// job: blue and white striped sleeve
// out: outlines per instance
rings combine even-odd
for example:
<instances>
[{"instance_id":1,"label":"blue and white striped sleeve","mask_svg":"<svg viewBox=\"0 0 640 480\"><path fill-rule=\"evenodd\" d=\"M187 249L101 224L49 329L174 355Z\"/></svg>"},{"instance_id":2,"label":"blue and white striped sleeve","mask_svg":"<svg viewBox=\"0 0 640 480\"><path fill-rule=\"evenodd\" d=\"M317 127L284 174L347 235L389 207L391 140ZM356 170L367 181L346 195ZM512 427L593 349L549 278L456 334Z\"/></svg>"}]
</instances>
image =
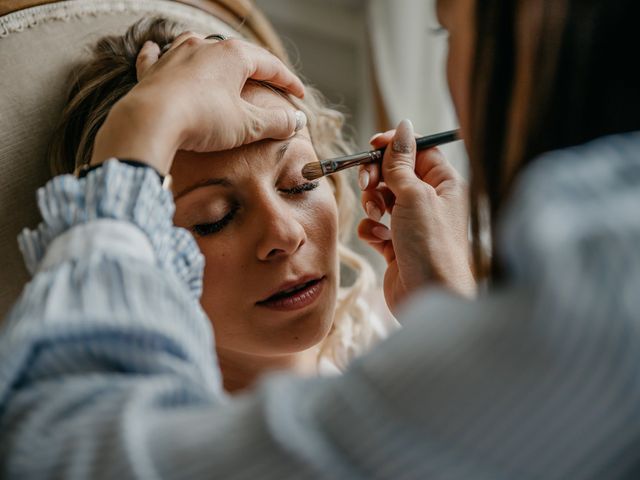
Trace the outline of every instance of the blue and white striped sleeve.
<instances>
[{"instance_id":1,"label":"blue and white striped sleeve","mask_svg":"<svg viewBox=\"0 0 640 480\"><path fill-rule=\"evenodd\" d=\"M35 274L0 333L0 478L121 479L200 478L249 479L436 479L639 479L637 458L640 340L636 291L639 260L637 201L630 205L619 227L596 231L577 242L557 241L544 278L522 277L511 285L471 303L440 294L423 295L405 312L403 328L352 364L342 377L303 379L282 375L265 380L254 392L231 399L222 393L210 325L196 300L202 264L192 239L171 226L172 203L152 172L112 162L83 180L56 177L40 195L44 222L38 231L22 237L24 253ZM609 180L628 185L611 191L638 200L640 161L611 174ZM519 262L544 262L547 250L529 249L518 253ZM600 193L590 196L596 204L621 203ZM579 178L580 158L567 178ZM613 253L609 246L616 238L624 240ZM617 288L600 289L600 277ZM529 210L522 206L512 213L517 218ZM548 289L554 282L571 290ZM532 225L546 227L541 217Z\"/></svg>"},{"instance_id":2,"label":"blue and white striped sleeve","mask_svg":"<svg viewBox=\"0 0 640 480\"><path fill-rule=\"evenodd\" d=\"M210 325L198 302L202 283L203 259L191 234L172 225L173 203L170 193L162 189L152 169L132 167L113 160L81 179L66 175L55 178L37 193L43 221L36 230L22 232L19 241L27 265L34 276L5 321L0 339L0 466L8 478L41 478L54 470L60 478L150 478L144 471L143 453L137 451L145 446L145 426L153 412L183 405L210 405L224 403Z\"/></svg>"}]
</instances>

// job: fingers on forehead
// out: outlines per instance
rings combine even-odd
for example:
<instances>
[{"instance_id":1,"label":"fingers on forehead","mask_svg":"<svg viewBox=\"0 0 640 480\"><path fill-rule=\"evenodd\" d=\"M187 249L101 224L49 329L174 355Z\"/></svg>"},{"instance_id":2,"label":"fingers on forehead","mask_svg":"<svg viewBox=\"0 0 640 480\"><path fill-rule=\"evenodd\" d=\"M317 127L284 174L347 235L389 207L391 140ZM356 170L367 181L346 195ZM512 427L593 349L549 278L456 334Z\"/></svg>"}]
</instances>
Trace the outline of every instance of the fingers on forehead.
<instances>
[{"instance_id":1,"label":"fingers on forehead","mask_svg":"<svg viewBox=\"0 0 640 480\"><path fill-rule=\"evenodd\" d=\"M304 97L304 86L299 78L290 71L281 60L265 49L249 42L238 39L231 38L223 41L211 39L211 43L222 45L226 48L238 51L235 57L244 59L247 69L248 76L256 80L268 82L293 94L299 97ZM172 50L191 38L196 38L201 40L205 40L205 35L189 31L182 33L173 41L169 50Z\"/></svg>"},{"instance_id":2,"label":"fingers on forehead","mask_svg":"<svg viewBox=\"0 0 640 480\"><path fill-rule=\"evenodd\" d=\"M160 48L156 43L152 42L146 42L143 46L136 59L136 75L139 82L149 67L150 67L158 60L160 53Z\"/></svg>"},{"instance_id":3,"label":"fingers on forehead","mask_svg":"<svg viewBox=\"0 0 640 480\"><path fill-rule=\"evenodd\" d=\"M186 40L190 38L193 38L204 39L205 35L201 34L191 31L185 31L180 34L176 37L172 43L173 46L177 46L182 43Z\"/></svg>"},{"instance_id":4,"label":"fingers on forehead","mask_svg":"<svg viewBox=\"0 0 640 480\"><path fill-rule=\"evenodd\" d=\"M144 44L139 53L136 59L136 63L139 64L144 63L147 59L152 58L157 58L158 54L160 53L160 49L158 45L153 42L149 41Z\"/></svg>"},{"instance_id":5,"label":"fingers on forehead","mask_svg":"<svg viewBox=\"0 0 640 480\"><path fill-rule=\"evenodd\" d=\"M226 40L230 47L244 50L245 54L242 56L246 59L250 78L255 80L267 82L299 97L302 98L304 94L304 86L300 79L287 67L281 59L264 48L246 41L235 39Z\"/></svg>"},{"instance_id":6,"label":"fingers on forehead","mask_svg":"<svg viewBox=\"0 0 640 480\"><path fill-rule=\"evenodd\" d=\"M298 97L303 97L304 93L304 86L300 79L276 56L261 47L243 42L251 51L254 63L250 67L250 74L253 79L268 82L289 92Z\"/></svg>"}]
</instances>

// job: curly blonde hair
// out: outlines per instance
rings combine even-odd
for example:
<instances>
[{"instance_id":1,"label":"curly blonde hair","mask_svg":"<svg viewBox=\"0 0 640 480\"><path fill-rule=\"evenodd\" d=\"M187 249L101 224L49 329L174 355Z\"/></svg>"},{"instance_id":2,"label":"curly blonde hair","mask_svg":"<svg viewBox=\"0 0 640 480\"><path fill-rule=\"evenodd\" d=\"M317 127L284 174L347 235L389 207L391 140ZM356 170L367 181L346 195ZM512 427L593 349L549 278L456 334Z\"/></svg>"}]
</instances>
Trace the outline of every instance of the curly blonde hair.
<instances>
[{"instance_id":1,"label":"curly blonde hair","mask_svg":"<svg viewBox=\"0 0 640 480\"><path fill-rule=\"evenodd\" d=\"M50 164L53 175L73 172L79 167L89 163L95 137L113 105L133 88L137 81L135 64L138 53L146 41L153 41L161 48L173 41L185 28L176 22L163 18L143 18L130 27L123 36L108 36L100 39L91 51L91 58L73 71L68 99L50 146ZM352 230L356 198L345 175L334 175L329 178L333 185L339 213L339 241L338 250L341 266L351 270L355 279L350 286L340 286L332 329L321 345L318 361L325 357L342 371L353 356L360 353L370 345L373 336L368 303L362 299L376 287L375 276L371 265L347 246ZM350 153L350 144L343 135L344 115L338 111L329 107L319 91L307 85L304 100L287 96L290 102L306 114L312 142L320 159Z\"/></svg>"}]
</instances>

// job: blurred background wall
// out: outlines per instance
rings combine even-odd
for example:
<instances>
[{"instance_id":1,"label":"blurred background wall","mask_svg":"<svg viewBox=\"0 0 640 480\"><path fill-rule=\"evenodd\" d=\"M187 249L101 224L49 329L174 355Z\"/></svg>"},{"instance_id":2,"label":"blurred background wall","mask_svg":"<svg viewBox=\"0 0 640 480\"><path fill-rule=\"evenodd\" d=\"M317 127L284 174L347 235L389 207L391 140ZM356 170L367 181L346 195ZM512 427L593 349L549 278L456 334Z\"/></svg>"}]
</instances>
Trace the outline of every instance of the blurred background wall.
<instances>
[{"instance_id":1,"label":"blurred background wall","mask_svg":"<svg viewBox=\"0 0 640 480\"><path fill-rule=\"evenodd\" d=\"M426 134L458 126L446 88L445 63L446 34L439 31L432 0L254 0L270 19L282 37L292 60L307 81L319 88L330 100L346 113L357 145L361 148L367 148L367 141L373 133L394 126L403 118L411 118L418 132ZM464 175L467 171L467 162L460 144L443 148L448 157Z\"/></svg>"}]
</instances>

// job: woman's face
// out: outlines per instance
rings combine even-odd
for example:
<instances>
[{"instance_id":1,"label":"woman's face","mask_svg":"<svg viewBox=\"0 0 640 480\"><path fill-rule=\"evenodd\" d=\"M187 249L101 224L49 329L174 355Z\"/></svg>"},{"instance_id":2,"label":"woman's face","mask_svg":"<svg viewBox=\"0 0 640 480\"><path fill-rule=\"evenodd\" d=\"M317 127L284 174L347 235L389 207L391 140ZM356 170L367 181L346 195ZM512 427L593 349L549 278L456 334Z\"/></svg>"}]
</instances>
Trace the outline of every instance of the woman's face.
<instances>
[{"instance_id":1,"label":"woman's face","mask_svg":"<svg viewBox=\"0 0 640 480\"><path fill-rule=\"evenodd\" d=\"M438 22L448 32L449 46L447 60L447 75L450 92L460 123L463 138L470 138L465 134L469 131L470 113L469 115L470 103L469 93L470 89L470 80L472 72L472 62L474 46L474 31L473 14L475 6L475 0L435 0Z\"/></svg>"},{"instance_id":2,"label":"woman's face","mask_svg":"<svg viewBox=\"0 0 640 480\"><path fill-rule=\"evenodd\" d=\"M331 184L325 178L310 183L301 176L302 165L318 160L306 128L286 141L267 140L225 152L205 153L178 152L172 168L176 201L175 224L192 231L206 260L202 306L212 320L218 349L252 355L269 356L298 352L317 344L328 334L332 324L338 285L338 211ZM288 101L263 87L254 87L246 94L253 97L252 101L266 106L283 107Z\"/></svg>"}]
</instances>

